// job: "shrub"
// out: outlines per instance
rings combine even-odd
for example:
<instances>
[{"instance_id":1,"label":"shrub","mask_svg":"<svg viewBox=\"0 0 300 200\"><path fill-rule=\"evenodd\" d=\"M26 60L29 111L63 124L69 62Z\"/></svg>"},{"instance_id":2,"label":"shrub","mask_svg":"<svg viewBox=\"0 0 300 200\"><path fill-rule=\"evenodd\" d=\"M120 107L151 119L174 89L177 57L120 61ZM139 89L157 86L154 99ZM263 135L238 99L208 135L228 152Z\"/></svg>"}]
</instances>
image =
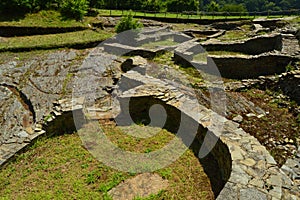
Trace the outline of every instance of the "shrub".
<instances>
[{"instance_id":1,"label":"shrub","mask_svg":"<svg viewBox=\"0 0 300 200\"><path fill-rule=\"evenodd\" d=\"M233 16L235 12L238 13L247 13L247 11L246 7L242 4L225 4L221 10L224 12L227 12L232 13Z\"/></svg>"},{"instance_id":2,"label":"shrub","mask_svg":"<svg viewBox=\"0 0 300 200\"><path fill-rule=\"evenodd\" d=\"M61 10L60 8L61 13L64 18L72 18L78 20L82 20L85 14L87 14L87 11L89 7L89 2L86 0L64 0L61 6Z\"/></svg>"},{"instance_id":3,"label":"shrub","mask_svg":"<svg viewBox=\"0 0 300 200\"><path fill-rule=\"evenodd\" d=\"M118 24L116 25L115 29L117 33L120 33L124 31L134 29L141 28L144 26L136 20L134 20L132 15L130 13L129 15L122 17L122 18Z\"/></svg>"},{"instance_id":4,"label":"shrub","mask_svg":"<svg viewBox=\"0 0 300 200\"><path fill-rule=\"evenodd\" d=\"M189 11L197 11L197 10L199 6L199 2L195 0L169 0L166 2L167 10L167 11L172 12Z\"/></svg>"}]
</instances>

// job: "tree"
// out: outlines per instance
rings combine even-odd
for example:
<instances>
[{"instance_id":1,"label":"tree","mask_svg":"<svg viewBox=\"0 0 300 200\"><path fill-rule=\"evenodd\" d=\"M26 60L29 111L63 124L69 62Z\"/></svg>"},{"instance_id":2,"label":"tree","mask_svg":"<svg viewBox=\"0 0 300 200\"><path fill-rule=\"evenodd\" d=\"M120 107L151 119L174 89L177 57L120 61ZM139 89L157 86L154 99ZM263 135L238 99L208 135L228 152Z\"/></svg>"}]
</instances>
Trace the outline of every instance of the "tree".
<instances>
[{"instance_id":1,"label":"tree","mask_svg":"<svg viewBox=\"0 0 300 200\"><path fill-rule=\"evenodd\" d=\"M282 2L281 0L279 4L283 11L284 10L289 10L292 6L291 5L291 1L287 0L282 0Z\"/></svg>"},{"instance_id":2,"label":"tree","mask_svg":"<svg viewBox=\"0 0 300 200\"><path fill-rule=\"evenodd\" d=\"M222 7L221 11L232 13L237 12L242 13L246 13L247 11L246 7L242 4L226 4Z\"/></svg>"},{"instance_id":3,"label":"tree","mask_svg":"<svg viewBox=\"0 0 300 200\"><path fill-rule=\"evenodd\" d=\"M270 11L268 10L273 11L278 11L281 9L277 6L276 5L274 2L269 2L264 6L264 10Z\"/></svg>"},{"instance_id":4,"label":"tree","mask_svg":"<svg viewBox=\"0 0 300 200\"><path fill-rule=\"evenodd\" d=\"M206 10L209 12L217 12L220 10L219 6L220 8L219 4L214 1L212 1L206 6Z\"/></svg>"},{"instance_id":5,"label":"tree","mask_svg":"<svg viewBox=\"0 0 300 200\"><path fill-rule=\"evenodd\" d=\"M36 1L26 0L1 0L0 5L0 12L7 14L24 14L33 11L36 3L34 2Z\"/></svg>"},{"instance_id":6,"label":"tree","mask_svg":"<svg viewBox=\"0 0 300 200\"><path fill-rule=\"evenodd\" d=\"M166 3L167 11L171 12L186 11L197 11L199 6L199 1L197 0L168 0Z\"/></svg>"},{"instance_id":7,"label":"tree","mask_svg":"<svg viewBox=\"0 0 300 200\"><path fill-rule=\"evenodd\" d=\"M160 0L148 0L144 1L142 8L145 10L152 11L160 11L164 9L165 8L165 4Z\"/></svg>"},{"instance_id":8,"label":"tree","mask_svg":"<svg viewBox=\"0 0 300 200\"><path fill-rule=\"evenodd\" d=\"M104 0L89 0L89 6L92 8L105 8L105 4L106 4Z\"/></svg>"},{"instance_id":9,"label":"tree","mask_svg":"<svg viewBox=\"0 0 300 200\"><path fill-rule=\"evenodd\" d=\"M258 11L262 11L262 9L265 4L265 0L247 0L249 1L245 1L245 3L246 7L249 12Z\"/></svg>"}]
</instances>

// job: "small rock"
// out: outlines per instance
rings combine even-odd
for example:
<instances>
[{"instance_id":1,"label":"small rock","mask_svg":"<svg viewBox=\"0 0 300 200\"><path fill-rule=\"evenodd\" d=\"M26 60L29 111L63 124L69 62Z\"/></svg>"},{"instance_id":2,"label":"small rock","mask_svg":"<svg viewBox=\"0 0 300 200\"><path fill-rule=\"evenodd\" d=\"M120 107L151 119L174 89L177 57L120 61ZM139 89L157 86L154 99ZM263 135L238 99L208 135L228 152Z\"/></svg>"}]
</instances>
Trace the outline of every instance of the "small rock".
<instances>
[{"instance_id":1,"label":"small rock","mask_svg":"<svg viewBox=\"0 0 300 200\"><path fill-rule=\"evenodd\" d=\"M273 175L268 179L267 178L267 183L274 186L281 186L282 182L281 176Z\"/></svg>"},{"instance_id":2,"label":"small rock","mask_svg":"<svg viewBox=\"0 0 300 200\"><path fill-rule=\"evenodd\" d=\"M257 118L261 118L265 116L264 114L261 114L257 116Z\"/></svg>"},{"instance_id":3,"label":"small rock","mask_svg":"<svg viewBox=\"0 0 300 200\"><path fill-rule=\"evenodd\" d=\"M272 165L276 165L277 164L273 157L271 155L267 155L266 160L268 164Z\"/></svg>"},{"instance_id":4,"label":"small rock","mask_svg":"<svg viewBox=\"0 0 300 200\"><path fill-rule=\"evenodd\" d=\"M238 199L243 200L267 200L267 195L260 191L253 188L250 188L246 189L242 189L240 192L240 198Z\"/></svg>"},{"instance_id":5,"label":"small rock","mask_svg":"<svg viewBox=\"0 0 300 200\"><path fill-rule=\"evenodd\" d=\"M248 158L239 162L241 162L241 163L245 165L250 167L255 165L256 163L256 161L250 158Z\"/></svg>"},{"instance_id":6,"label":"small rock","mask_svg":"<svg viewBox=\"0 0 300 200\"><path fill-rule=\"evenodd\" d=\"M236 150L232 152L231 155L233 160L239 160L244 159L244 158L240 151Z\"/></svg>"},{"instance_id":7,"label":"small rock","mask_svg":"<svg viewBox=\"0 0 300 200\"><path fill-rule=\"evenodd\" d=\"M16 136L21 138L25 138L29 136L27 132L26 131L22 131L18 133L17 132Z\"/></svg>"},{"instance_id":8,"label":"small rock","mask_svg":"<svg viewBox=\"0 0 300 200\"><path fill-rule=\"evenodd\" d=\"M233 122L234 121L238 123L241 123L243 121L243 117L241 115L237 115L237 116L233 118Z\"/></svg>"},{"instance_id":9,"label":"small rock","mask_svg":"<svg viewBox=\"0 0 300 200\"><path fill-rule=\"evenodd\" d=\"M245 115L250 118L250 117L254 117L257 116L253 113L249 113Z\"/></svg>"},{"instance_id":10,"label":"small rock","mask_svg":"<svg viewBox=\"0 0 300 200\"><path fill-rule=\"evenodd\" d=\"M255 178L249 182L250 185L257 186L258 187L263 188L264 184L263 180L256 178Z\"/></svg>"}]
</instances>

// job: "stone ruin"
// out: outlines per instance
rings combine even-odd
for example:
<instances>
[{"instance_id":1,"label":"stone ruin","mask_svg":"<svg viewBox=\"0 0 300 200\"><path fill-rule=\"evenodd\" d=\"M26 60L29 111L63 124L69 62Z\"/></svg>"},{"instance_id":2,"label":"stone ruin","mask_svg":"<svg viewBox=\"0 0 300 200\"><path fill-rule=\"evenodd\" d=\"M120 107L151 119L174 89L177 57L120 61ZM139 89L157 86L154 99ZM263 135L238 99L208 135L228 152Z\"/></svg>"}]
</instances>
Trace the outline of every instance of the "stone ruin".
<instances>
[{"instance_id":1,"label":"stone ruin","mask_svg":"<svg viewBox=\"0 0 300 200\"><path fill-rule=\"evenodd\" d=\"M164 29L148 31L139 33L137 41L139 45L128 43L122 36L113 39L91 52L82 65L73 61L77 56L75 51L53 54L43 61L34 61L17 68L15 62L5 63L0 66L0 92L2 115L1 128L3 133L0 137L0 165L4 164L18 152L22 150L38 137L47 134L55 134L63 131L72 132L88 119L93 120L118 119L122 122L122 116L128 112L125 102L132 101L133 106L129 111L134 120L145 118L145 114L153 104L161 104L169 114L165 128L176 133L179 117L184 118L186 123L198 125L198 131L190 134L198 139L196 143L210 145L204 142L206 138L215 139L216 143L209 155L217 164L214 169L219 173L218 178L208 174L209 178L215 183L211 185L217 199L296 199L300 196L298 177L299 179L299 148L296 159L289 159L283 167L279 168L276 162L264 146L260 144L258 140L241 129L237 123L227 119L219 113L202 105L195 107L197 100L193 97L191 88L186 87L182 82L178 83L165 79L163 72L156 77L149 75L149 69L153 66L142 59L134 57L127 61L115 55L140 56L144 58L152 58L162 52L170 51L174 52L174 60L184 65L191 64L206 73L213 72L209 69L212 59L198 61L194 59L195 55L205 53L203 49L196 48L199 44L197 40L183 34L178 34ZM170 39L179 44L171 46L160 46L150 49L138 46L145 43L154 42L161 39ZM223 88L221 83L217 81L208 86L213 90L219 90ZM222 76L229 73L224 65L224 71L220 70ZM74 115L77 119L81 119L81 123L74 124ZM71 94L72 88L78 89L75 96ZM116 83L125 80L125 85L120 86ZM233 71L240 71L241 63ZM113 98L117 100L117 104L111 105ZM254 74L254 78L262 74ZM24 73L27 77L21 78ZM299 80L298 74L295 78ZM284 77L289 77L289 73ZM68 74L73 74L68 78ZM199 152L194 152L196 156Z\"/></svg>"}]
</instances>

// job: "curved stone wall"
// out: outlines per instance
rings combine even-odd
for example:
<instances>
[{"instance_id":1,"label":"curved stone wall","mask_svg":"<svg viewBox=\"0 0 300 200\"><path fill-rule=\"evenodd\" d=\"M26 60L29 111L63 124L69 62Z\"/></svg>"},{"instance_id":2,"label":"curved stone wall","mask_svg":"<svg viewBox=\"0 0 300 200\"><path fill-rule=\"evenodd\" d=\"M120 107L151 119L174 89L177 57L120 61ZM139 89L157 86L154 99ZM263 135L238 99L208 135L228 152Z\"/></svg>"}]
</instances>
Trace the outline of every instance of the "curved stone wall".
<instances>
[{"instance_id":1,"label":"curved stone wall","mask_svg":"<svg viewBox=\"0 0 300 200\"><path fill-rule=\"evenodd\" d=\"M282 179L285 175L278 168L274 159L264 147L252 136L240 129L238 124L227 119L200 105L200 111L187 105L197 105L189 96L183 95L171 85L159 80L143 76L136 72L124 74L127 80L130 79L142 83L142 85L127 88L118 98L136 98L148 96L150 98L156 98L188 115L191 119L196 121L203 127L213 132L215 136L220 135L219 142L212 151L213 156L217 160L220 167L220 172L224 181L228 180L217 198L220 199L280 199L282 196ZM204 138L198 132L197 137L200 142ZM223 130L217 128L219 124L224 124ZM214 126L210 124L210 120L215 121ZM142 114L141 110L137 110ZM224 143L227 147L225 149Z\"/></svg>"},{"instance_id":2,"label":"curved stone wall","mask_svg":"<svg viewBox=\"0 0 300 200\"><path fill-rule=\"evenodd\" d=\"M129 112L134 122L138 123L142 121L147 125L151 121L148 114L151 106L159 104L163 106L167 113L167 118L164 128L171 132L175 134L177 133L180 125L181 127L183 122L185 126L184 130L188 133L185 135L192 137L191 139L195 141L192 144L189 148L193 150L196 157L197 157L201 146L204 142L205 135L206 135L208 130L201 125L191 117L180 110L164 101L160 98L155 95L155 91L152 90L148 97L143 95L139 97L137 92L133 97L127 97L119 99L121 112L117 117L118 125L130 125L128 124L122 124L122 118L126 117L127 118L123 121L127 121L128 116L125 114L128 110L126 102L130 102ZM212 184L212 189L217 197L220 192L229 178L231 173L231 156L228 148L222 141L217 139L218 141L208 157L212 157L209 160L201 159L200 160L205 170L211 180ZM210 164L205 162L212 162L214 161L217 163L214 166L210 165L211 169L207 169L204 167ZM193 134L190 127L194 127L198 127L197 133ZM187 140L187 138L182 138L183 141ZM196 140L192 139L195 135ZM217 137L212 135L211 137Z\"/></svg>"}]
</instances>

